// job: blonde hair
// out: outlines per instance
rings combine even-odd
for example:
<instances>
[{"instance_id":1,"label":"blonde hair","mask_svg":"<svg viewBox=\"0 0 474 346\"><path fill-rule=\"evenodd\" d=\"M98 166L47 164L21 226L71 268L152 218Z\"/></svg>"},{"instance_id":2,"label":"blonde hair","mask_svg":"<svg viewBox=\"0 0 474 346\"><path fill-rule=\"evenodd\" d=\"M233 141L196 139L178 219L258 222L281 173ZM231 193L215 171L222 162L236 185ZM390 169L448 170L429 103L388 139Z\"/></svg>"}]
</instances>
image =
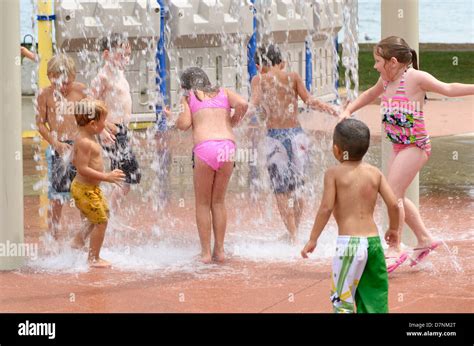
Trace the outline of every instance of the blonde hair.
<instances>
[{"instance_id":1,"label":"blonde hair","mask_svg":"<svg viewBox=\"0 0 474 346\"><path fill-rule=\"evenodd\" d=\"M74 115L78 126L85 126L94 120L98 120L107 115L107 108L104 102L99 100L88 99L84 99L76 104L74 108Z\"/></svg>"},{"instance_id":2,"label":"blonde hair","mask_svg":"<svg viewBox=\"0 0 474 346\"><path fill-rule=\"evenodd\" d=\"M405 64L407 65L411 63L414 69L418 69L418 63L417 54L415 50L411 48L403 38L395 36L390 36L380 41L374 48L374 53L380 56L385 60L389 60L393 57L395 57L399 63Z\"/></svg>"},{"instance_id":3,"label":"blonde hair","mask_svg":"<svg viewBox=\"0 0 474 346\"><path fill-rule=\"evenodd\" d=\"M47 67L47 75L58 75L75 76L76 74L75 64L73 59L67 55L62 53L53 56L48 62Z\"/></svg>"}]
</instances>

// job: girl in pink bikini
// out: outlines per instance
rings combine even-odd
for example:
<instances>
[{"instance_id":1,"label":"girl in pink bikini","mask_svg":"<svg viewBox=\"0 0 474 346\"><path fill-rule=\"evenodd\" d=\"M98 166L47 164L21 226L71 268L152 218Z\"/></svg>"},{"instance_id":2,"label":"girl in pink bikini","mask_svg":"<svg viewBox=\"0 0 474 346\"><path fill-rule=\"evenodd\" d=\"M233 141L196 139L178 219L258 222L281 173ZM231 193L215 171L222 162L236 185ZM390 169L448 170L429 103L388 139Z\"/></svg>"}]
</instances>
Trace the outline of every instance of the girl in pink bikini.
<instances>
[{"instance_id":1,"label":"girl in pink bikini","mask_svg":"<svg viewBox=\"0 0 474 346\"><path fill-rule=\"evenodd\" d=\"M182 97L179 116L176 122L176 128L185 131L192 127L194 146L193 150L195 199L196 209L196 221L201 244L201 261L208 264L213 260L221 262L225 259L224 252L224 240L227 219L225 203L225 195L234 165L232 158L236 148L234 134L232 128L242 119L248 108L247 102L239 95L225 88L212 87L208 77L202 69L196 67L192 67L185 70L181 76L181 86L185 91L185 96ZM211 256L211 226L214 234L214 246ZM171 116L170 111L164 111L167 116ZM231 109L235 110L231 116Z\"/></svg>"},{"instance_id":2,"label":"girl in pink bikini","mask_svg":"<svg viewBox=\"0 0 474 346\"><path fill-rule=\"evenodd\" d=\"M375 85L361 94L357 99L350 103L340 116L341 119L350 117L352 113L365 106L381 96L381 105L382 121L387 137L392 143L392 151L388 166L388 182L398 199L400 208L400 225L397 233L387 233L385 237L389 245L389 251L395 254L386 258L393 259L393 263L386 263L389 274L409 258L408 254L400 250L400 235L404 222L414 231L418 242L411 258L411 265L414 266L440 245L427 230L416 207L405 195L406 190L416 175L427 162L431 152L431 142L425 126L423 108L426 91L432 91L450 97L464 96L474 94L474 85L455 83L446 84L438 80L428 73L418 70L416 51L410 48L406 42L400 37L391 36L379 42L374 48L375 69L380 73L380 78Z\"/></svg>"}]
</instances>

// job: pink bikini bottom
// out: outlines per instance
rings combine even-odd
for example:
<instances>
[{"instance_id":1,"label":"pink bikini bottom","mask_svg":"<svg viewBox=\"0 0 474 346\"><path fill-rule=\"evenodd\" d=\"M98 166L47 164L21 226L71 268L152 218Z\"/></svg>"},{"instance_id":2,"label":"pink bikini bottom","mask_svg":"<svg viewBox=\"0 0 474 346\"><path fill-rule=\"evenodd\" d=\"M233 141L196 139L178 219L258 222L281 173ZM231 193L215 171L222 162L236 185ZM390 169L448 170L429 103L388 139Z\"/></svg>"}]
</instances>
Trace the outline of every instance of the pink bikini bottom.
<instances>
[{"instance_id":1,"label":"pink bikini bottom","mask_svg":"<svg viewBox=\"0 0 474 346\"><path fill-rule=\"evenodd\" d=\"M225 139L227 140L207 140L199 143L193 148L193 153L208 165L214 170L217 171L224 163L233 161L234 156L236 147L235 143L231 140Z\"/></svg>"}]
</instances>

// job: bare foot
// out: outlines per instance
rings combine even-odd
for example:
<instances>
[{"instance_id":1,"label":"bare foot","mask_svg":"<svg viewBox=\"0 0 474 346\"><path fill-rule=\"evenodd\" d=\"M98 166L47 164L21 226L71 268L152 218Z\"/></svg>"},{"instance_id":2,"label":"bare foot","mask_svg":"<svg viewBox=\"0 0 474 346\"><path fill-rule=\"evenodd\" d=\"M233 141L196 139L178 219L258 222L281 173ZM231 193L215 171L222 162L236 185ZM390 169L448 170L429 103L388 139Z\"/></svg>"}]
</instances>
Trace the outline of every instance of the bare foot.
<instances>
[{"instance_id":1,"label":"bare foot","mask_svg":"<svg viewBox=\"0 0 474 346\"><path fill-rule=\"evenodd\" d=\"M210 253L206 253L208 254L201 254L201 256L200 261L205 264L209 264L213 261L212 260Z\"/></svg>"},{"instance_id":2,"label":"bare foot","mask_svg":"<svg viewBox=\"0 0 474 346\"><path fill-rule=\"evenodd\" d=\"M76 235L71 242L71 248L80 250L84 248L85 246L85 242L83 238L81 236L77 235Z\"/></svg>"},{"instance_id":3,"label":"bare foot","mask_svg":"<svg viewBox=\"0 0 474 346\"><path fill-rule=\"evenodd\" d=\"M94 260L89 260L89 266L93 268L107 268L111 267L111 263L101 258Z\"/></svg>"},{"instance_id":4,"label":"bare foot","mask_svg":"<svg viewBox=\"0 0 474 346\"><path fill-rule=\"evenodd\" d=\"M285 242L291 245L295 245L297 241L297 239L296 235L293 235L289 233L286 233L284 234L278 238L278 241Z\"/></svg>"},{"instance_id":5,"label":"bare foot","mask_svg":"<svg viewBox=\"0 0 474 346\"><path fill-rule=\"evenodd\" d=\"M223 250L218 250L220 251L214 250L213 255L213 260L219 263L220 263L224 262L226 258L225 259L225 254Z\"/></svg>"}]
</instances>

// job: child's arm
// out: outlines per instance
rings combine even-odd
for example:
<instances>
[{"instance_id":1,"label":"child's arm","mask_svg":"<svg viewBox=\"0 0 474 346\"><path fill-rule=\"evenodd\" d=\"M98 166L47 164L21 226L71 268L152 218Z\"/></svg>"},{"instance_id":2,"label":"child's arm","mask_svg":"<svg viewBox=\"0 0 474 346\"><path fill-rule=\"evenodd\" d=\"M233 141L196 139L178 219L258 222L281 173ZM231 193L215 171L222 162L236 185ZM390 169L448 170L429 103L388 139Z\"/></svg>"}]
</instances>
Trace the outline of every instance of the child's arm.
<instances>
[{"instance_id":1,"label":"child's arm","mask_svg":"<svg viewBox=\"0 0 474 346\"><path fill-rule=\"evenodd\" d=\"M331 106L325 103L320 101L316 98L311 96L298 73L295 72L291 74L294 79L296 83L296 89L298 96L302 99L304 103L308 105L310 108L322 111L330 114L336 116L338 115L337 111Z\"/></svg>"},{"instance_id":2,"label":"child's arm","mask_svg":"<svg viewBox=\"0 0 474 346\"><path fill-rule=\"evenodd\" d=\"M336 185L334 168L331 168L326 171L324 179L324 188L322 200L313 226L311 234L310 239L305 246L301 252L302 258L307 258L309 253L313 252L316 246L318 238L326 225L331 215L334 208L336 196Z\"/></svg>"},{"instance_id":3,"label":"child's arm","mask_svg":"<svg viewBox=\"0 0 474 346\"><path fill-rule=\"evenodd\" d=\"M383 199L387 207L389 220L389 228L384 236L386 240L389 245L398 243L398 239L399 235L398 233L399 223L399 209L396 197L383 174L379 171L381 178L379 188L379 192Z\"/></svg>"},{"instance_id":4,"label":"child's arm","mask_svg":"<svg viewBox=\"0 0 474 346\"><path fill-rule=\"evenodd\" d=\"M175 125L179 130L186 131L192 126L192 117L190 109L187 100L186 96L181 97L180 111L179 109L180 112L176 121ZM170 108L164 107L163 112L167 118L171 120L172 123L173 121L172 116L172 112L168 109Z\"/></svg>"},{"instance_id":5,"label":"child's arm","mask_svg":"<svg viewBox=\"0 0 474 346\"><path fill-rule=\"evenodd\" d=\"M361 108L372 102L383 93L384 89L383 88L383 81L381 77L380 77L375 85L370 88L362 93L357 99L348 104L343 112L339 115L340 120L351 117L351 114L355 112Z\"/></svg>"},{"instance_id":6,"label":"child's arm","mask_svg":"<svg viewBox=\"0 0 474 346\"><path fill-rule=\"evenodd\" d=\"M92 150L92 146L91 141L87 139L81 138L75 142L74 163L78 173L82 176L93 180L102 181L118 184L125 179L125 175L122 171L117 169L107 173L98 171L90 167L89 166Z\"/></svg>"},{"instance_id":7,"label":"child's arm","mask_svg":"<svg viewBox=\"0 0 474 346\"><path fill-rule=\"evenodd\" d=\"M89 87L88 93L89 97L94 98L92 99L104 100L104 94L107 88L107 77L100 72L99 73L91 82L90 89Z\"/></svg>"},{"instance_id":8,"label":"child's arm","mask_svg":"<svg viewBox=\"0 0 474 346\"><path fill-rule=\"evenodd\" d=\"M429 91L434 92L450 97L457 97L470 95L474 95L474 84L450 83L445 83L436 79L435 77L428 73L423 71L417 71L419 82L420 87L425 91Z\"/></svg>"},{"instance_id":9,"label":"child's arm","mask_svg":"<svg viewBox=\"0 0 474 346\"><path fill-rule=\"evenodd\" d=\"M261 121L266 121L266 117L267 115L264 110L261 106L262 96L262 92L260 82L260 77L261 76L257 75L252 78L251 85L251 95L246 116L248 117L252 117L257 114Z\"/></svg>"},{"instance_id":10,"label":"child's arm","mask_svg":"<svg viewBox=\"0 0 474 346\"><path fill-rule=\"evenodd\" d=\"M90 88L86 92L87 96L91 98L104 101L105 97L104 95L108 88L108 82L107 78L103 73L99 72L98 74L91 82ZM99 135L101 142L105 145L110 145L114 143L116 139L113 129L117 129L116 128L115 124L111 123L106 120L104 129Z\"/></svg>"},{"instance_id":11,"label":"child's arm","mask_svg":"<svg viewBox=\"0 0 474 346\"><path fill-rule=\"evenodd\" d=\"M252 78L251 83L251 96L250 103L256 107L258 107L259 106L261 102L262 94L260 83L260 77L261 76L257 75Z\"/></svg>"},{"instance_id":12,"label":"child's arm","mask_svg":"<svg viewBox=\"0 0 474 346\"><path fill-rule=\"evenodd\" d=\"M33 61L36 61L36 57L35 53L32 52L25 47L21 46L20 48L21 52L21 55Z\"/></svg>"},{"instance_id":13,"label":"child's arm","mask_svg":"<svg viewBox=\"0 0 474 346\"><path fill-rule=\"evenodd\" d=\"M70 144L59 142L54 134L47 125L48 124L47 103L47 93L43 88L40 92L37 98L36 115L36 123L38 130L41 135L53 148L56 151L61 155L62 155L71 148Z\"/></svg>"},{"instance_id":14,"label":"child's arm","mask_svg":"<svg viewBox=\"0 0 474 346\"><path fill-rule=\"evenodd\" d=\"M227 94L230 105L235 110L231 120L232 127L236 126L242 119L246 113L248 108L248 104L246 100L238 94L230 90L226 89L224 90Z\"/></svg>"}]
</instances>

